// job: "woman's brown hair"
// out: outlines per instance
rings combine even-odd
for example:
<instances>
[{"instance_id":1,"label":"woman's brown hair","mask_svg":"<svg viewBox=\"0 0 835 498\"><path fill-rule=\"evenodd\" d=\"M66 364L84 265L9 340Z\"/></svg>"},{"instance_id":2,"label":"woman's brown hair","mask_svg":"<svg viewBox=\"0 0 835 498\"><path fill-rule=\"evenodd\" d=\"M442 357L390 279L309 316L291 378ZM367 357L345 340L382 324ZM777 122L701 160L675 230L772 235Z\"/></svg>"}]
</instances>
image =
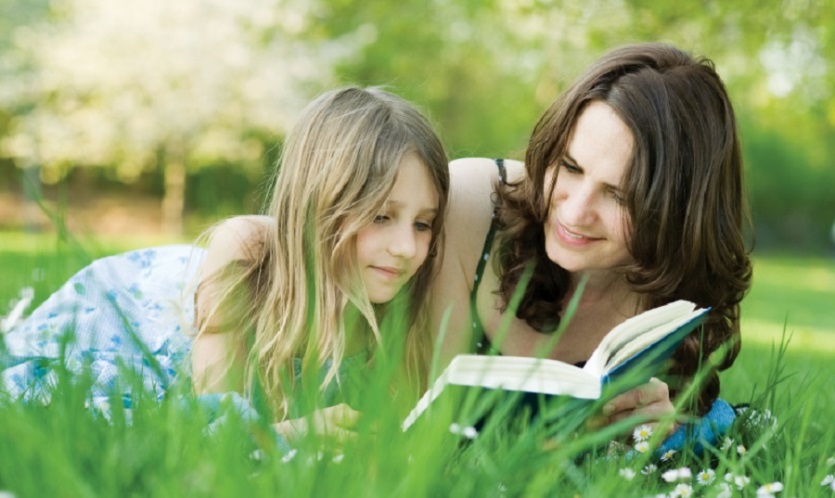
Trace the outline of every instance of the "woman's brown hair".
<instances>
[{"instance_id":1,"label":"woman's brown hair","mask_svg":"<svg viewBox=\"0 0 835 498\"><path fill-rule=\"evenodd\" d=\"M751 224L743 186L743 167L734 111L723 83L710 60L693 56L666 44L648 43L625 46L603 56L545 111L533 131L525 157L527 180L497 191L500 220L498 271L501 278L499 294L507 304L526 266L534 264L533 274L516 315L541 332L555 330L569 281L568 273L548 259L544 246L543 224L547 218L551 185L545 185L546 173L564 155L575 123L591 101L602 101L609 105L630 129L634 138L633 155L624 177L624 186L630 249L635 264L616 269L642 298L642 308L649 309L681 298L712 309L701 334L694 333L676 350L670 376L690 381L705 359L724 344L731 346L716 366L719 371L732 365L739 351L739 303L748 290L752 273L745 233ZM719 378L715 370L708 372L697 398L697 412L703 413L719 395ZM683 386L671 385L673 393Z\"/></svg>"}]
</instances>

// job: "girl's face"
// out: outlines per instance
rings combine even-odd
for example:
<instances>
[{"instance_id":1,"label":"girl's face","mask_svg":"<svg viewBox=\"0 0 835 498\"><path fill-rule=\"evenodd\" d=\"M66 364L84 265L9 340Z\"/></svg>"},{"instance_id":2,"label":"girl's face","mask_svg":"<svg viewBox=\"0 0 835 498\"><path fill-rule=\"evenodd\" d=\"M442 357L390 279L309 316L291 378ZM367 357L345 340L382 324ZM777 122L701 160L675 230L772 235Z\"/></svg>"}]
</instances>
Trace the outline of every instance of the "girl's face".
<instances>
[{"instance_id":1,"label":"girl's face","mask_svg":"<svg viewBox=\"0 0 835 498\"><path fill-rule=\"evenodd\" d=\"M600 101L594 101L579 116L572 133L565 156L560 159L558 179L550 197L549 213L544 228L546 252L553 262L571 272L606 270L629 263L633 260L627 246L628 238L626 227L627 214L623 205L624 195L620 187L632 153L634 140L631 132L610 106ZM549 188L554 170L553 166L546 175L545 188Z\"/></svg>"},{"instance_id":2,"label":"girl's face","mask_svg":"<svg viewBox=\"0 0 835 498\"><path fill-rule=\"evenodd\" d=\"M371 223L358 232L356 242L356 251L360 272L371 302L376 304L389 302L417 271L426 259L432 239L432 226L438 213L439 198L428 169L414 153L403 156L395 183L388 199L382 210Z\"/></svg>"}]
</instances>

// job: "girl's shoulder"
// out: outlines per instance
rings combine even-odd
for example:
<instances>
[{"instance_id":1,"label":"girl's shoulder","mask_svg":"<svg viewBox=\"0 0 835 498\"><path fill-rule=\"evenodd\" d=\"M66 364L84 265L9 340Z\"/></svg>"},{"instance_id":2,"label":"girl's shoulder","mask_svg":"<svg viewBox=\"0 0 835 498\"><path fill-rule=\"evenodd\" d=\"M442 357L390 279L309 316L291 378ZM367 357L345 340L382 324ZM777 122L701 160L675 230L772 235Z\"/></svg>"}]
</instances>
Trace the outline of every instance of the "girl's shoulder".
<instances>
[{"instance_id":1,"label":"girl's shoulder","mask_svg":"<svg viewBox=\"0 0 835 498\"><path fill-rule=\"evenodd\" d=\"M219 223L210 231L207 252L203 264L203 275L209 275L235 262L251 263L262 260L266 256L267 242L274 232L275 228L275 222L270 216L254 215L246 215L229 218Z\"/></svg>"}]
</instances>

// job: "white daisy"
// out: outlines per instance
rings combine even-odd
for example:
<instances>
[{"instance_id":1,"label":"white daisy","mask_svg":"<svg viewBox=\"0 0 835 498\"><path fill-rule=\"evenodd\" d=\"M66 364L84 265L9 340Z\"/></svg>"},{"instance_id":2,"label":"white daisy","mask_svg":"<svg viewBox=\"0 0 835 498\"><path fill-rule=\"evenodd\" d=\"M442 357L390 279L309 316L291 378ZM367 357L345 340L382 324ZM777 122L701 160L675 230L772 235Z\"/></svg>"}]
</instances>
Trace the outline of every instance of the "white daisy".
<instances>
[{"instance_id":1,"label":"white daisy","mask_svg":"<svg viewBox=\"0 0 835 498\"><path fill-rule=\"evenodd\" d=\"M723 442L720 448L723 451L728 449L733 445L734 441L734 440L728 437L725 437Z\"/></svg>"},{"instance_id":2,"label":"white daisy","mask_svg":"<svg viewBox=\"0 0 835 498\"><path fill-rule=\"evenodd\" d=\"M655 473L657 470L657 466L651 463L647 465L640 472L644 475L649 475Z\"/></svg>"},{"instance_id":3,"label":"white daisy","mask_svg":"<svg viewBox=\"0 0 835 498\"><path fill-rule=\"evenodd\" d=\"M651 426L644 424L635 428L632 435L633 439L637 442L646 441L651 437L653 432Z\"/></svg>"},{"instance_id":4,"label":"white daisy","mask_svg":"<svg viewBox=\"0 0 835 498\"><path fill-rule=\"evenodd\" d=\"M783 490L783 485L779 482L773 482L764 485L757 489L757 497L768 497L773 498L775 493L777 493Z\"/></svg>"},{"instance_id":5,"label":"white daisy","mask_svg":"<svg viewBox=\"0 0 835 498\"><path fill-rule=\"evenodd\" d=\"M693 496L693 488L688 484L678 484L671 493L671 496L676 497L688 498Z\"/></svg>"},{"instance_id":6,"label":"white daisy","mask_svg":"<svg viewBox=\"0 0 835 498\"><path fill-rule=\"evenodd\" d=\"M835 475L830 474L825 476L821 482L821 486L826 486L835 483Z\"/></svg>"},{"instance_id":7,"label":"white daisy","mask_svg":"<svg viewBox=\"0 0 835 498\"><path fill-rule=\"evenodd\" d=\"M715 478L715 471L709 468L699 472L696 476L696 480L701 486L706 486L714 482Z\"/></svg>"},{"instance_id":8,"label":"white daisy","mask_svg":"<svg viewBox=\"0 0 835 498\"><path fill-rule=\"evenodd\" d=\"M281 463L287 463L291 461L296 455L297 454L297 450L292 448L289 452L284 455L281 459Z\"/></svg>"},{"instance_id":9,"label":"white daisy","mask_svg":"<svg viewBox=\"0 0 835 498\"><path fill-rule=\"evenodd\" d=\"M671 459L672 457L676 452L676 450L672 449L670 449L663 453L661 457L660 458L661 461L667 461Z\"/></svg>"},{"instance_id":10,"label":"white daisy","mask_svg":"<svg viewBox=\"0 0 835 498\"><path fill-rule=\"evenodd\" d=\"M745 446L743 445L738 445L736 448L737 453L740 455L745 455L747 452L747 450Z\"/></svg>"},{"instance_id":11,"label":"white daisy","mask_svg":"<svg viewBox=\"0 0 835 498\"><path fill-rule=\"evenodd\" d=\"M636 451L640 453L644 453L648 451L649 449L649 443L646 441L642 441L637 443L634 447Z\"/></svg>"},{"instance_id":12,"label":"white daisy","mask_svg":"<svg viewBox=\"0 0 835 498\"><path fill-rule=\"evenodd\" d=\"M716 497L717 498L732 498L733 493L730 484L726 482L721 482L723 483L719 483L718 487L720 490Z\"/></svg>"},{"instance_id":13,"label":"white daisy","mask_svg":"<svg viewBox=\"0 0 835 498\"><path fill-rule=\"evenodd\" d=\"M667 482L674 482L680 480L690 479L692 476L691 470L686 467L676 469L668 470L662 474L662 479Z\"/></svg>"},{"instance_id":14,"label":"white daisy","mask_svg":"<svg viewBox=\"0 0 835 498\"><path fill-rule=\"evenodd\" d=\"M635 477L636 473L633 469L629 468L623 468L619 470L619 475L625 479L627 480L631 480Z\"/></svg>"},{"instance_id":15,"label":"white daisy","mask_svg":"<svg viewBox=\"0 0 835 498\"><path fill-rule=\"evenodd\" d=\"M750 482L750 478L746 476L742 475L737 475L730 473L724 475L725 481L732 483L736 485L738 489L743 489Z\"/></svg>"},{"instance_id":16,"label":"white daisy","mask_svg":"<svg viewBox=\"0 0 835 498\"><path fill-rule=\"evenodd\" d=\"M461 433L465 438L473 440L477 438L478 436L478 431L472 426L468 426L463 429Z\"/></svg>"}]
</instances>

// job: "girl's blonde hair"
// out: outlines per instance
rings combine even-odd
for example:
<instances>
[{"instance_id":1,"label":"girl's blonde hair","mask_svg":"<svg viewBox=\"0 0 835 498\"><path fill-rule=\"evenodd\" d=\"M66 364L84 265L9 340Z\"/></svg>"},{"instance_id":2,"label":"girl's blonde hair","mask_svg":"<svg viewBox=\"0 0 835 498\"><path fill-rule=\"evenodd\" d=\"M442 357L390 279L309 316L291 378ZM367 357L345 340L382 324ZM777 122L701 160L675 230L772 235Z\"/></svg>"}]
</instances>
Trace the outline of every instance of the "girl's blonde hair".
<instances>
[{"instance_id":1,"label":"girl's blonde hair","mask_svg":"<svg viewBox=\"0 0 835 498\"><path fill-rule=\"evenodd\" d=\"M401 374L411 391L423 390L431 342L426 306L429 283L436 270L449 187L448 162L443 146L428 120L410 104L395 95L376 88L363 89L350 87L327 92L308 105L287 137L279 164L267 213L276 223L252 249L251 258L237 262L211 278L221 278L214 301L232 330L243 335L235 343L246 344L248 355L244 374L249 392L258 381L277 416L287 417L289 396L295 380L294 361L301 360L301 377L319 379L317 372L331 360L319 390L335 381L346 349L346 313L358 313L366 336L379 345L385 341L379 325L388 308L402 314L401 330L405 330ZM355 251L357 233L380 213L394 185L403 156L413 152L426 167L438 195L438 215L434 221L429 256L417 272L389 304L371 305L360 276Z\"/></svg>"}]
</instances>

